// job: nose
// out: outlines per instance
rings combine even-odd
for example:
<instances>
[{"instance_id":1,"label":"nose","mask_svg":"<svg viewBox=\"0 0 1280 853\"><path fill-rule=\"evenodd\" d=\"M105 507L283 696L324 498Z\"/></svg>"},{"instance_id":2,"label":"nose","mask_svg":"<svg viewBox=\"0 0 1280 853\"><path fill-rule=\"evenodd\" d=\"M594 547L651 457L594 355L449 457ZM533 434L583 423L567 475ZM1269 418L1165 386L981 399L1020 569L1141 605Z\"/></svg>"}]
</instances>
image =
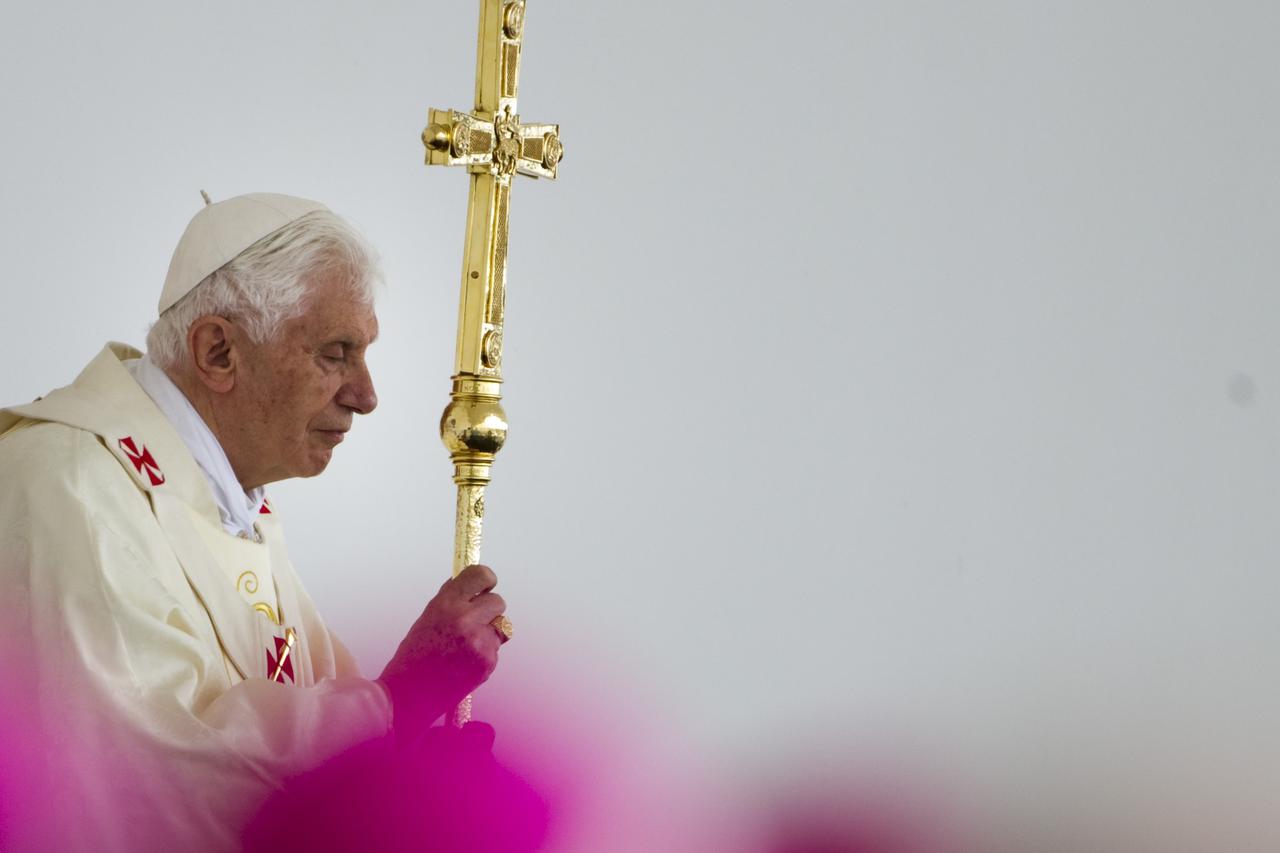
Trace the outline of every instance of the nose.
<instances>
[{"instance_id":1,"label":"nose","mask_svg":"<svg viewBox=\"0 0 1280 853\"><path fill-rule=\"evenodd\" d=\"M360 414L369 414L377 407L377 397L367 365L362 359L353 369L339 391L337 403Z\"/></svg>"}]
</instances>

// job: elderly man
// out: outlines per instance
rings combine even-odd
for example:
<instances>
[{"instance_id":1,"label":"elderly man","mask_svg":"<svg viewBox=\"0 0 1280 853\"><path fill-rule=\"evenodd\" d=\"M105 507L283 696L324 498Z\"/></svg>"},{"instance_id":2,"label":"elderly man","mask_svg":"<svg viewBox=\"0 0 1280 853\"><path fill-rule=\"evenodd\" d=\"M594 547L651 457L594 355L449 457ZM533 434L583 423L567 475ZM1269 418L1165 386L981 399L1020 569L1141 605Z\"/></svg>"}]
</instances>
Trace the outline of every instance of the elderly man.
<instances>
[{"instance_id":1,"label":"elderly man","mask_svg":"<svg viewBox=\"0 0 1280 853\"><path fill-rule=\"evenodd\" d=\"M364 354L379 332L372 302L378 272L373 252L352 228L318 202L258 193L207 206L193 218L175 251L145 354L112 343L70 384L33 403L0 411L0 636L6 656L23 664L32 707L52 750L48 793L57 809L52 824L68 847L102 849L234 848L243 822L280 781L366 739L424 729L487 678L496 665L504 605L489 569L475 565L440 587L377 680L361 679L350 656L323 623L287 558L279 515L262 490L270 482L322 473L358 414L369 414L377 402Z\"/></svg>"}]
</instances>

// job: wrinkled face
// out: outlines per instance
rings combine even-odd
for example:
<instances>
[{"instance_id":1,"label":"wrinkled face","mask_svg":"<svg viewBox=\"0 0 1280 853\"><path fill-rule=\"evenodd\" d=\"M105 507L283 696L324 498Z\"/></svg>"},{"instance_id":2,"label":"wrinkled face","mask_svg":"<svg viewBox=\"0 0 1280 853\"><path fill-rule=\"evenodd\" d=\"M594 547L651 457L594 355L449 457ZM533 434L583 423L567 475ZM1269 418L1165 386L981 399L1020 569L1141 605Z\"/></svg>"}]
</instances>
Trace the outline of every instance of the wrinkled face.
<instances>
[{"instance_id":1,"label":"wrinkled face","mask_svg":"<svg viewBox=\"0 0 1280 853\"><path fill-rule=\"evenodd\" d=\"M375 311L358 299L341 274L313 283L300 316L283 324L275 339L262 345L246 345L237 373L237 390L241 392L243 452L244 483L247 488L292 477L310 477L322 472L353 422L354 414L369 414L378 403L365 359L366 349L378 335Z\"/></svg>"}]
</instances>

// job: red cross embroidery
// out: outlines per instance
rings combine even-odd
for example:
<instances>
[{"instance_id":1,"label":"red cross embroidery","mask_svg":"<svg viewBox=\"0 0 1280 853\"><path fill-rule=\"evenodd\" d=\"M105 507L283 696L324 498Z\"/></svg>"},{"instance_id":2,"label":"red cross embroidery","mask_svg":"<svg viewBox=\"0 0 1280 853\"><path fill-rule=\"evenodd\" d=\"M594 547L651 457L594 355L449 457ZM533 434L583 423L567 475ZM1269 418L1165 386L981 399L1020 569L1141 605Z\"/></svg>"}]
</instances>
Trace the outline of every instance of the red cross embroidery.
<instances>
[{"instance_id":1,"label":"red cross embroidery","mask_svg":"<svg viewBox=\"0 0 1280 853\"><path fill-rule=\"evenodd\" d=\"M266 650L267 669L269 680L283 683L283 677L287 676L291 682L295 681L290 653L294 642L294 635L291 628L286 638L274 637L276 655L273 655L270 649Z\"/></svg>"},{"instance_id":2,"label":"red cross embroidery","mask_svg":"<svg viewBox=\"0 0 1280 853\"><path fill-rule=\"evenodd\" d=\"M132 437L125 437L119 440L119 445L140 474L145 470L152 486L157 486L164 483L165 479L159 468L158 464L144 444L140 452Z\"/></svg>"}]
</instances>

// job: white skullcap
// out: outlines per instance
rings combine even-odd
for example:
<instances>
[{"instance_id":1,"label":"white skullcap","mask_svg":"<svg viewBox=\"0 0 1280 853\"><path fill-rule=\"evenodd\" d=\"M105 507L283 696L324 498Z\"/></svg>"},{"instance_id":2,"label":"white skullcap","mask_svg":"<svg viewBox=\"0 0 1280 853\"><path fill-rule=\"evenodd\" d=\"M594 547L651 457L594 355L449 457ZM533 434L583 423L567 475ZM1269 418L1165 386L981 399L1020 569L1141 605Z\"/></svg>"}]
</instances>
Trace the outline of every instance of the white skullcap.
<instances>
[{"instance_id":1,"label":"white skullcap","mask_svg":"<svg viewBox=\"0 0 1280 853\"><path fill-rule=\"evenodd\" d=\"M325 205L311 200L272 193L253 193L206 205L193 217L178 243L171 261L158 307L160 315L174 305L206 278L255 243L309 213L328 209Z\"/></svg>"}]
</instances>

